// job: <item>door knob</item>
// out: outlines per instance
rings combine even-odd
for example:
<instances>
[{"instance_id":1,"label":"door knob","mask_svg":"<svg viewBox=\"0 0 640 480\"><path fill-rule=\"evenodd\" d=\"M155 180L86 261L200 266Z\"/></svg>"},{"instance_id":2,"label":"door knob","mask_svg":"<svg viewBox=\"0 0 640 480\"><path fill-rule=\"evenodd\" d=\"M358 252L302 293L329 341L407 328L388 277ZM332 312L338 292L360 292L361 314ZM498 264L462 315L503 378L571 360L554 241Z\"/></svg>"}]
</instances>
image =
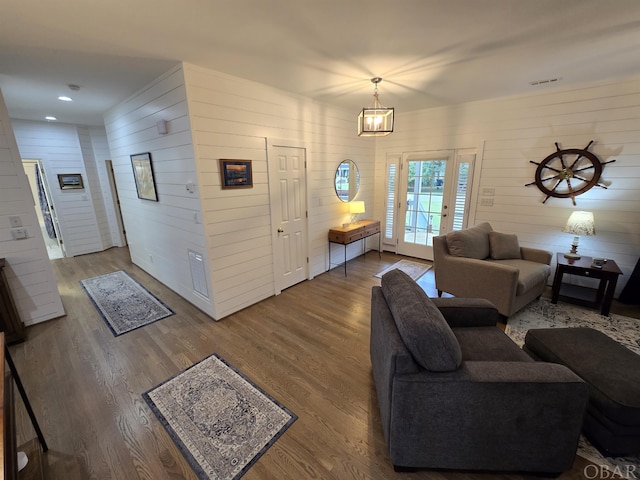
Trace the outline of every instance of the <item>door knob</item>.
<instances>
[{"instance_id":1,"label":"door knob","mask_svg":"<svg viewBox=\"0 0 640 480\"><path fill-rule=\"evenodd\" d=\"M283 233L284 231L282 227L279 227L277 230L278 233Z\"/></svg>"}]
</instances>

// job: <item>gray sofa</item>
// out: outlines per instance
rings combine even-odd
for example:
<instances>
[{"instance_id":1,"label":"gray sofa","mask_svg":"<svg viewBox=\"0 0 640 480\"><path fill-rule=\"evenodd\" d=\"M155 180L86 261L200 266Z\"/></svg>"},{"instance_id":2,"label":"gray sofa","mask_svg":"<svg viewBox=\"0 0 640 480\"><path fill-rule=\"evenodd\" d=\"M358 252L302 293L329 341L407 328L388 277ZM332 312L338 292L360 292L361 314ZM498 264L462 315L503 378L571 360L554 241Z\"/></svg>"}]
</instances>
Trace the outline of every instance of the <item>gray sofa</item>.
<instances>
[{"instance_id":1,"label":"gray sofa","mask_svg":"<svg viewBox=\"0 0 640 480\"><path fill-rule=\"evenodd\" d=\"M535 299L541 296L545 289L551 270L549 265L552 257L551 252L543 250L520 246L516 235L495 232L488 222L464 230L454 231L433 238L434 268L435 281L439 296L443 291L459 297L488 299L494 304L504 319L509 317Z\"/></svg>"},{"instance_id":2,"label":"gray sofa","mask_svg":"<svg viewBox=\"0 0 640 480\"><path fill-rule=\"evenodd\" d=\"M420 468L559 473L572 467L588 395L587 385L566 367L556 364L535 362L496 326L498 312L488 300L455 298L430 299L410 277L400 270L392 270L382 277L381 286L372 288L370 354L383 431L390 459L397 470Z\"/></svg>"}]
</instances>

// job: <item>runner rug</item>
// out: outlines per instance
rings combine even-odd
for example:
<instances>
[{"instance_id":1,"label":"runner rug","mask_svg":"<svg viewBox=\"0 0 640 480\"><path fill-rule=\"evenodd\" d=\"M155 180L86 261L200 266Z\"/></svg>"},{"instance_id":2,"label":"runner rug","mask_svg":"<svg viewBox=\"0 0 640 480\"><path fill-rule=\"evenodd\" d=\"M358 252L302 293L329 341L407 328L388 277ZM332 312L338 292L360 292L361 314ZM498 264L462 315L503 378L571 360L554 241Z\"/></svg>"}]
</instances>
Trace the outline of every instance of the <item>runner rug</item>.
<instances>
[{"instance_id":1,"label":"runner rug","mask_svg":"<svg viewBox=\"0 0 640 480\"><path fill-rule=\"evenodd\" d=\"M601 331L636 353L640 354L640 320L619 315L612 314L608 317L600 315L597 311L563 303L553 304L546 298L542 298L533 302L508 319L505 331L518 345L523 346L526 333L529 329L541 328L588 327ZM606 465L610 471L619 474L616 478L640 478L640 456L620 458L605 457L583 437L581 437L577 454L582 457L597 465Z\"/></svg>"},{"instance_id":2,"label":"runner rug","mask_svg":"<svg viewBox=\"0 0 640 480\"><path fill-rule=\"evenodd\" d=\"M125 272L121 270L115 272L79 281L115 337L167 317L173 315L173 311Z\"/></svg>"},{"instance_id":3,"label":"runner rug","mask_svg":"<svg viewBox=\"0 0 640 480\"><path fill-rule=\"evenodd\" d=\"M296 420L297 416L280 404L238 371L218 356L213 354L158 386L143 394L143 397L201 480L226 480L239 479Z\"/></svg>"},{"instance_id":4,"label":"runner rug","mask_svg":"<svg viewBox=\"0 0 640 480\"><path fill-rule=\"evenodd\" d=\"M401 260L375 274L374 277L381 278L384 274L391 270L396 269L402 270L414 280L418 280L422 275L431 269L431 265L407 260Z\"/></svg>"}]
</instances>

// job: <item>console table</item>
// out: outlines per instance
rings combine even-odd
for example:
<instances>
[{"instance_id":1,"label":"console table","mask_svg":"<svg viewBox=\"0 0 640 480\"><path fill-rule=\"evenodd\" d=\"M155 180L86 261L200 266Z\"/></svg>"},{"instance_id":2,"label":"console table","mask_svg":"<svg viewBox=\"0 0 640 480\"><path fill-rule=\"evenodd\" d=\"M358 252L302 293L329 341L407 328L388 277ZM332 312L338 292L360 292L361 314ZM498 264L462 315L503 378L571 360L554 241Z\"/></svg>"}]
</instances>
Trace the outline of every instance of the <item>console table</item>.
<instances>
[{"instance_id":1,"label":"console table","mask_svg":"<svg viewBox=\"0 0 640 480\"><path fill-rule=\"evenodd\" d=\"M618 277L622 272L614 261L609 259L601 268L592 266L593 258L585 256L575 260L566 258L563 253L557 253L557 265L552 290L552 303L556 304L560 297L565 301L582 305L593 308L600 307L602 315L608 316L616 286ZM599 279L598 289L562 283L563 274L568 274Z\"/></svg>"},{"instance_id":2,"label":"console table","mask_svg":"<svg viewBox=\"0 0 640 480\"><path fill-rule=\"evenodd\" d=\"M381 246L380 227L380 221L374 220L360 220L362 221L352 223L346 226L339 227L335 227L329 230L328 234L329 248L329 270L333 264L338 267L339 263L335 264L331 262L331 243L340 244L344 246L344 273L347 277L347 245L374 235L378 234L378 252L380 257ZM363 240L363 250L362 254L366 254L365 243Z\"/></svg>"}]
</instances>

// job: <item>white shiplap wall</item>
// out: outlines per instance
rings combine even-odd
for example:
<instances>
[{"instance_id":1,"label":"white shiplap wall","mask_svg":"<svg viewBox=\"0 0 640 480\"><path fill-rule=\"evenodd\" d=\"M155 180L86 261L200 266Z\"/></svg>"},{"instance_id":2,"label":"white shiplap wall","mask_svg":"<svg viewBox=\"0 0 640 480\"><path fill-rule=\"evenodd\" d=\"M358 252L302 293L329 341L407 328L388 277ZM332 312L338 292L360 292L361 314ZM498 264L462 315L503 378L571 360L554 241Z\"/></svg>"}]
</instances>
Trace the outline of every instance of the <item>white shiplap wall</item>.
<instances>
[{"instance_id":1,"label":"white shiplap wall","mask_svg":"<svg viewBox=\"0 0 640 480\"><path fill-rule=\"evenodd\" d=\"M272 239L273 226L271 222L266 143L277 139L293 146L305 146L307 155L307 181L309 252L309 278L326 271L328 267L327 229L349 220L347 206L338 200L334 188L334 174L339 163L349 157L358 164L361 177L361 194L357 198L372 206L374 178L374 144L372 139L358 138L354 131L357 112L348 112L311 101L270 87L185 63L184 67L203 211L203 218L218 316L222 317L274 294ZM254 188L236 191L222 190L220 186L219 158L253 160Z\"/></svg>"},{"instance_id":2,"label":"white shiplap wall","mask_svg":"<svg viewBox=\"0 0 640 480\"><path fill-rule=\"evenodd\" d=\"M62 316L65 314L37 218L32 195L23 167L13 131L1 93L0 94L0 258L6 258L5 271L18 312L26 326ZM28 234L28 238L20 240L12 240L10 216L19 216Z\"/></svg>"},{"instance_id":3,"label":"white shiplap wall","mask_svg":"<svg viewBox=\"0 0 640 480\"><path fill-rule=\"evenodd\" d=\"M77 126L78 134L82 151L87 177L85 181L89 183L89 190L95 214L98 231L101 243L101 251L114 246L121 246L114 209L114 204L109 184L105 160L111 159L105 129L100 127Z\"/></svg>"},{"instance_id":4,"label":"white shiplap wall","mask_svg":"<svg viewBox=\"0 0 640 480\"><path fill-rule=\"evenodd\" d=\"M210 288L209 271L205 272L209 291L207 297L200 295L194 291L188 255L189 249L196 252L206 256L205 240L195 166L183 71L180 65L171 70L105 114L105 123L124 224L132 261L173 290L211 316L216 316L213 300L216 294ZM138 198L132 168L130 155L144 152L151 153L158 202ZM160 134L156 125L161 119L168 122L168 134ZM196 185L195 193L190 193L185 186L191 181Z\"/></svg>"},{"instance_id":5,"label":"white shiplap wall","mask_svg":"<svg viewBox=\"0 0 640 480\"><path fill-rule=\"evenodd\" d=\"M543 90L529 95L472 103L446 108L437 108L397 115L395 134L378 140L377 163L376 207L380 217L384 206L384 159L387 154L409 151L454 148L476 148L480 154L479 187L472 194L474 207L470 225L488 220L495 230L517 233L522 244L560 252L568 251L572 236L560 232L572 210L592 210L595 215L597 236L581 238L579 251L584 255L614 258L624 273L616 291L620 293L640 254L640 77L567 89ZM533 180L536 167L530 160L539 162L555 151L555 141L563 148L584 148L592 139L594 143L590 149L603 162L616 158L616 163L605 165L602 179L610 188L604 189L595 187L577 198L575 208L569 199L552 198L542 205L544 197L535 186L523 186ZM495 188L494 206L479 206L482 188Z\"/></svg>"},{"instance_id":6,"label":"white shiplap wall","mask_svg":"<svg viewBox=\"0 0 640 480\"><path fill-rule=\"evenodd\" d=\"M275 138L307 147L307 192L309 216L309 277L316 275L328 269L327 229L349 220L348 208L335 195L333 179L338 164L347 157L355 160L360 169L362 194L357 198L373 205L374 171L374 141L355 136L355 113L338 110L266 86L188 64L175 68L106 114L105 120L127 234L133 261L217 320L274 294L267 156L266 141ZM129 154L152 152L159 202L140 201L136 195ZM253 161L254 188L240 191L220 190L219 158L249 159ZM206 257L209 302L193 293L187 253L190 248ZM168 120L169 134L157 134L156 121ZM186 188L188 182L195 183L195 193L189 193Z\"/></svg>"},{"instance_id":7,"label":"white shiplap wall","mask_svg":"<svg viewBox=\"0 0 640 480\"><path fill-rule=\"evenodd\" d=\"M38 159L43 161L52 200L56 210L61 229L61 234L67 257L101 251L111 245L104 244L100 233L99 222L97 215L104 216L104 211L94 205L92 190L94 183L94 174L95 157L86 128L68 124L12 120L21 158ZM57 174L78 174L82 175L85 188L76 190L62 190L59 185ZM85 154L89 155L85 165ZM91 173L92 179L87 175Z\"/></svg>"}]
</instances>

